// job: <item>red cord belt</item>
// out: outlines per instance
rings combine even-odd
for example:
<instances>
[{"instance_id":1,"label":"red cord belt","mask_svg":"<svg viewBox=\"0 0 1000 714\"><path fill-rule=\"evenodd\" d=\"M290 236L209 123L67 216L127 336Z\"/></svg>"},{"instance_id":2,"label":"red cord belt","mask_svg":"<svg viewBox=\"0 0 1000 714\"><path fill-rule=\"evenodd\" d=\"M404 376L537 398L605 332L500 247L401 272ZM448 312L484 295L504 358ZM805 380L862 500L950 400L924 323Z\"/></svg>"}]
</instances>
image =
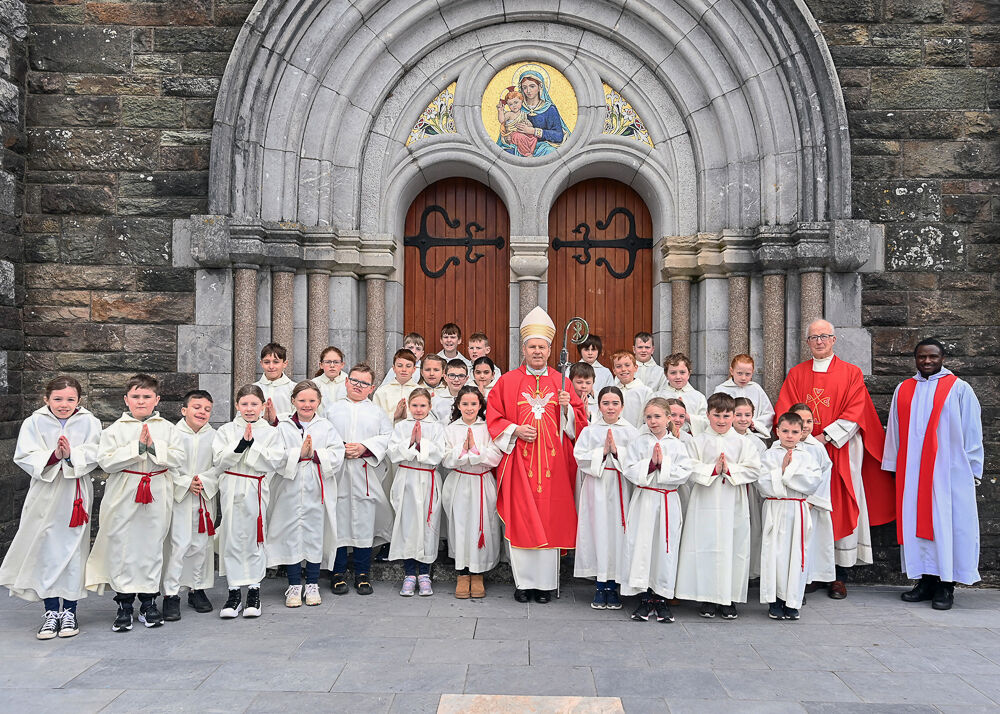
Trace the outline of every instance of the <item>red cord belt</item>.
<instances>
[{"instance_id":1,"label":"red cord belt","mask_svg":"<svg viewBox=\"0 0 1000 714\"><path fill-rule=\"evenodd\" d=\"M617 476L617 480L619 499L621 522L623 533L626 529L626 522L623 498L622 473L619 470L612 467L604 467L604 471L613 471Z\"/></svg>"},{"instance_id":2,"label":"red cord belt","mask_svg":"<svg viewBox=\"0 0 1000 714\"><path fill-rule=\"evenodd\" d=\"M666 489L651 487L639 486L640 489L653 491L662 494L664 497L664 518L665 530L666 552L669 553L669 504L668 495L671 493L675 493L677 489Z\"/></svg>"},{"instance_id":3,"label":"red cord belt","mask_svg":"<svg viewBox=\"0 0 1000 714\"><path fill-rule=\"evenodd\" d=\"M262 512L262 481L266 475L257 476L243 473L228 471L224 471L225 474L256 480L257 482L258 507L257 528L257 545L264 543L263 519Z\"/></svg>"},{"instance_id":4,"label":"red cord belt","mask_svg":"<svg viewBox=\"0 0 1000 714\"><path fill-rule=\"evenodd\" d=\"M411 466L404 464L400 464L399 467L422 472L429 473L431 477L430 499L429 500L427 517L426 522L430 525L433 509L434 487L434 469L423 468Z\"/></svg>"},{"instance_id":5,"label":"red cord belt","mask_svg":"<svg viewBox=\"0 0 1000 714\"><path fill-rule=\"evenodd\" d=\"M465 471L456 469L452 472L473 476L478 476L480 480L479 518L479 536L477 548L482 550L485 546L484 519L484 476L491 473L491 471L479 473Z\"/></svg>"},{"instance_id":6,"label":"red cord belt","mask_svg":"<svg viewBox=\"0 0 1000 714\"><path fill-rule=\"evenodd\" d=\"M135 502L142 504L148 504L153 502L153 499L150 486L150 481L152 476L160 475L167 472L167 469L146 472L124 469L122 473L137 475L142 477L137 487Z\"/></svg>"},{"instance_id":7,"label":"red cord belt","mask_svg":"<svg viewBox=\"0 0 1000 714\"><path fill-rule=\"evenodd\" d=\"M317 475L321 492L321 503L325 503L325 491L322 476L320 464L312 461L312 458L300 458L299 463L307 462L311 462L315 463Z\"/></svg>"}]
</instances>

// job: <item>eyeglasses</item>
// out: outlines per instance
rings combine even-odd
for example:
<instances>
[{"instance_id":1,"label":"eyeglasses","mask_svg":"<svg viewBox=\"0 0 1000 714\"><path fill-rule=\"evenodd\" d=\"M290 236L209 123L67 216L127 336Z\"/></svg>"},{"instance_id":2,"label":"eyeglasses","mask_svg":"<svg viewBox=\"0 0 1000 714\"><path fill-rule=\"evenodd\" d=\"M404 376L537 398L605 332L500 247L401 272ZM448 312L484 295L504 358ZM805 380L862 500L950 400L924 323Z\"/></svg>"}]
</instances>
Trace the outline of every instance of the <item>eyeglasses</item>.
<instances>
[{"instance_id":1,"label":"eyeglasses","mask_svg":"<svg viewBox=\"0 0 1000 714\"><path fill-rule=\"evenodd\" d=\"M364 388L371 387L372 383L349 377L347 380L349 383L358 388Z\"/></svg>"},{"instance_id":2,"label":"eyeglasses","mask_svg":"<svg viewBox=\"0 0 1000 714\"><path fill-rule=\"evenodd\" d=\"M450 373L445 376L450 379L467 379L467 375L463 373Z\"/></svg>"},{"instance_id":3,"label":"eyeglasses","mask_svg":"<svg viewBox=\"0 0 1000 714\"><path fill-rule=\"evenodd\" d=\"M817 335L813 335L806 337L807 341L814 342L818 342L830 340L835 338L835 335L829 334L821 334Z\"/></svg>"},{"instance_id":4,"label":"eyeglasses","mask_svg":"<svg viewBox=\"0 0 1000 714\"><path fill-rule=\"evenodd\" d=\"M320 365L329 366L334 366L343 364L343 360L323 360Z\"/></svg>"}]
</instances>

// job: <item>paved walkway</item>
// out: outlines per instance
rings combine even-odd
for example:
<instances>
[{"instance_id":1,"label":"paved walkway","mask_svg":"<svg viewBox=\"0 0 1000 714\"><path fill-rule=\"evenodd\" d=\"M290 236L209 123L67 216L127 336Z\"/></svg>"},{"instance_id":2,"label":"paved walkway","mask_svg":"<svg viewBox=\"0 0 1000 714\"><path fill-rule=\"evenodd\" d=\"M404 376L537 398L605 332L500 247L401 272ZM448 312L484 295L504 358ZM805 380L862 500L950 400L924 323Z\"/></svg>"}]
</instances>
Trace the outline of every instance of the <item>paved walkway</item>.
<instances>
[{"instance_id":1,"label":"paved walkway","mask_svg":"<svg viewBox=\"0 0 1000 714\"><path fill-rule=\"evenodd\" d=\"M110 597L90 598L80 604L81 635L69 640L36 641L40 607L0 597L0 711L100 712L203 712L280 711L436 712L441 693L620 697L625 712L751 712L996 711L1000 703L1000 591L958 590L956 609L942 614L925 605L905 605L898 600L899 588L854 587L844 602L813 595L798 622L772 622L758 603L743 606L738 621L702 620L691 605L677 607L675 624L631 623L626 613L589 609L590 588L581 582L564 589L562 599L546 606L516 604L509 586L494 585L484 601L457 601L445 585L431 598L400 599L391 583L377 583L375 596L335 596L326 591L320 608L284 609L280 580L265 583L263 616L256 620L221 621L216 615L197 615L183 603L183 621L148 631L138 623L132 633L111 633L114 605ZM211 595L217 609L225 598L219 587Z\"/></svg>"}]
</instances>

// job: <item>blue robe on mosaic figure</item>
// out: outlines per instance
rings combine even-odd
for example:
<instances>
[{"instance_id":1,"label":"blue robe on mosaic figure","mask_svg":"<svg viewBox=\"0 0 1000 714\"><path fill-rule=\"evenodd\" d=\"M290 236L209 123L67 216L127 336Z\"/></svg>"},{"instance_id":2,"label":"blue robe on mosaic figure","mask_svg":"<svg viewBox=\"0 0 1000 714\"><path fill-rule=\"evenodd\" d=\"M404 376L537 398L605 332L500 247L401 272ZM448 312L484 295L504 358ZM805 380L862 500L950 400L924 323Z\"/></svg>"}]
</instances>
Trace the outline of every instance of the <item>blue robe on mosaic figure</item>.
<instances>
[{"instance_id":1,"label":"blue robe on mosaic figure","mask_svg":"<svg viewBox=\"0 0 1000 714\"><path fill-rule=\"evenodd\" d=\"M560 115L558 108L554 105L548 92L541 74L533 70L528 70L521 74L518 80L518 87L525 77L531 77L537 80L539 84L539 94L540 104L533 108L523 105L528 113L528 119L533 126L542 130L532 156L542 156L554 152L569 135L570 131ZM517 147L513 144L505 141L501 133L497 139L497 144L507 153L518 155Z\"/></svg>"}]
</instances>

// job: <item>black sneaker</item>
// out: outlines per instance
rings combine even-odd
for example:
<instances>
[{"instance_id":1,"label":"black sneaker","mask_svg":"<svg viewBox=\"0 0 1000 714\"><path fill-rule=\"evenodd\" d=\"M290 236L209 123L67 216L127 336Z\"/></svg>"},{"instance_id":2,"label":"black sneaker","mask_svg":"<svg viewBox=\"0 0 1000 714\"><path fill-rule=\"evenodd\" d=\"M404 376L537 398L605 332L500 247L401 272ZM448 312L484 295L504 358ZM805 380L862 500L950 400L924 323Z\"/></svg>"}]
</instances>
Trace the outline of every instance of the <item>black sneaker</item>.
<instances>
[{"instance_id":1,"label":"black sneaker","mask_svg":"<svg viewBox=\"0 0 1000 714\"><path fill-rule=\"evenodd\" d=\"M163 600L163 621L170 622L178 621L181 619L180 606L180 597L176 595L174 596L165 596Z\"/></svg>"},{"instance_id":2,"label":"black sneaker","mask_svg":"<svg viewBox=\"0 0 1000 714\"><path fill-rule=\"evenodd\" d=\"M331 578L332 592L337 595L343 595L348 593L349 589L346 580L346 575L343 573L334 573Z\"/></svg>"},{"instance_id":3,"label":"black sneaker","mask_svg":"<svg viewBox=\"0 0 1000 714\"><path fill-rule=\"evenodd\" d=\"M798 609L785 606L783 609L785 619L792 620L800 620L800 614Z\"/></svg>"},{"instance_id":4,"label":"black sneaker","mask_svg":"<svg viewBox=\"0 0 1000 714\"><path fill-rule=\"evenodd\" d=\"M718 607L715 603L703 602L699 604L699 616L706 618L715 618Z\"/></svg>"},{"instance_id":5,"label":"black sneaker","mask_svg":"<svg viewBox=\"0 0 1000 714\"><path fill-rule=\"evenodd\" d=\"M243 618L254 618L261 616L261 610L260 591L259 587L249 587L247 593L247 601L243 613Z\"/></svg>"},{"instance_id":6,"label":"black sneaker","mask_svg":"<svg viewBox=\"0 0 1000 714\"><path fill-rule=\"evenodd\" d=\"M190 590L188 593L187 604L199 613L208 613L213 611L213 607L204 590Z\"/></svg>"},{"instance_id":7,"label":"black sneaker","mask_svg":"<svg viewBox=\"0 0 1000 714\"><path fill-rule=\"evenodd\" d=\"M130 631L133 626L133 606L127 606L119 605L118 611L112 627L112 632L121 632Z\"/></svg>"},{"instance_id":8,"label":"black sneaker","mask_svg":"<svg viewBox=\"0 0 1000 714\"><path fill-rule=\"evenodd\" d=\"M769 603L768 614L768 618L776 620L781 620L786 619L786 611L782 604L778 602Z\"/></svg>"},{"instance_id":9,"label":"black sneaker","mask_svg":"<svg viewBox=\"0 0 1000 714\"><path fill-rule=\"evenodd\" d=\"M719 613L722 619L731 620L737 619L738 613L735 604L728 605L719 605Z\"/></svg>"},{"instance_id":10,"label":"black sneaker","mask_svg":"<svg viewBox=\"0 0 1000 714\"><path fill-rule=\"evenodd\" d=\"M669 606L664 598L658 598L655 604L655 610L657 622L662 623L672 623L675 619Z\"/></svg>"},{"instance_id":11,"label":"black sneaker","mask_svg":"<svg viewBox=\"0 0 1000 714\"><path fill-rule=\"evenodd\" d=\"M368 574L361 573L355 576L354 588L359 595L369 595L373 594L373 588L369 580Z\"/></svg>"},{"instance_id":12,"label":"black sneaker","mask_svg":"<svg viewBox=\"0 0 1000 714\"><path fill-rule=\"evenodd\" d=\"M58 635L61 619L60 612L53 610L48 610L44 612L43 622L36 635L37 639L44 640L56 638Z\"/></svg>"},{"instance_id":13,"label":"black sneaker","mask_svg":"<svg viewBox=\"0 0 1000 714\"><path fill-rule=\"evenodd\" d=\"M622 608L622 603L620 599L618 590L615 586L614 588L609 588L605 591L606 595L606 599L607 609L612 610L618 610Z\"/></svg>"},{"instance_id":14,"label":"black sneaker","mask_svg":"<svg viewBox=\"0 0 1000 714\"><path fill-rule=\"evenodd\" d=\"M631 619L637 621L648 621L653 608L652 604L647 597L643 597L639 605L631 615Z\"/></svg>"},{"instance_id":15,"label":"black sneaker","mask_svg":"<svg viewBox=\"0 0 1000 714\"><path fill-rule=\"evenodd\" d=\"M138 617L139 621L144 624L146 628L151 628L163 626L164 618L157 606L155 599L141 604Z\"/></svg>"},{"instance_id":16,"label":"black sneaker","mask_svg":"<svg viewBox=\"0 0 1000 714\"><path fill-rule=\"evenodd\" d=\"M237 588L228 590L228 598L220 612L220 618L225 619L232 619L238 617L242 607L241 589Z\"/></svg>"}]
</instances>

